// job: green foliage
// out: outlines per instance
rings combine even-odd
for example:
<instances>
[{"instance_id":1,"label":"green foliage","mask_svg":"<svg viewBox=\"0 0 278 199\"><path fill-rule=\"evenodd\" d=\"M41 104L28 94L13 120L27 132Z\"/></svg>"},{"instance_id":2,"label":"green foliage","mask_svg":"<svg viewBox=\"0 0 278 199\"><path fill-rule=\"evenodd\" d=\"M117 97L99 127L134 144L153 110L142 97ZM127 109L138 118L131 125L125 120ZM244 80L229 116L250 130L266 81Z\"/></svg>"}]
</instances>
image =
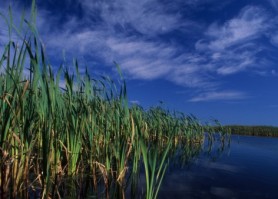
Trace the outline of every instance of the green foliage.
<instances>
[{"instance_id":1,"label":"green foliage","mask_svg":"<svg viewBox=\"0 0 278 199\"><path fill-rule=\"evenodd\" d=\"M23 14L21 21L25 21L26 27L22 23L19 29L13 23L11 10L9 19L5 17L10 35L15 31L20 42L13 41L10 36L0 60L0 169L0 192L1 198L6 198L5 194L12 197L28 198L31 190L42 198L67 196L76 197L77 192L67 193L67 186L73 187L73 183L67 184L67 178L79 178L79 189L83 190L82 186L88 178L93 190L91 194L97 197L116 198L125 198L125 191L128 186L128 176L132 176L132 193L136 194L138 184L133 176L138 176L140 172L140 165L143 161L146 180L146 198L156 198L168 163L169 156L177 146L201 145L203 138L203 128L195 117L175 113L171 113L161 107L154 107L146 111L138 106L129 107L125 82L121 75L118 86L108 77L91 77L87 69L84 74L80 74L78 63L75 59L72 64L76 71L71 73L68 66L62 64L56 74L49 63L44 49L35 26L37 13L35 1L33 1L31 19L26 21ZM187 152L191 157L193 153ZM120 69L117 65L120 74Z\"/></svg>"},{"instance_id":2,"label":"green foliage","mask_svg":"<svg viewBox=\"0 0 278 199\"><path fill-rule=\"evenodd\" d=\"M252 126L234 125L229 125L231 126L226 126L224 127L230 129L231 133L233 134L246 135L261 136L278 137L278 127L270 126Z\"/></svg>"}]
</instances>

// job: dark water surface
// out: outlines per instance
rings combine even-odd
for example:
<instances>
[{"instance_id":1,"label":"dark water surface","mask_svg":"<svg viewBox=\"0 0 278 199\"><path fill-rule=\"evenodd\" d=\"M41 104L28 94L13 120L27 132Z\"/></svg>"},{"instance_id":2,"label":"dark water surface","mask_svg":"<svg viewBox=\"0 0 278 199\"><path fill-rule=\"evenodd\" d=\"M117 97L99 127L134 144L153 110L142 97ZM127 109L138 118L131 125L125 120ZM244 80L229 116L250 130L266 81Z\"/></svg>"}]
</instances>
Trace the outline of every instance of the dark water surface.
<instances>
[{"instance_id":1,"label":"dark water surface","mask_svg":"<svg viewBox=\"0 0 278 199\"><path fill-rule=\"evenodd\" d=\"M166 174L158 196L159 199L164 199L171 198L178 199L187 198L185 199L198 198L215 199L219 198L244 199L248 198L253 199L260 199L269 198L278 199L278 138L259 137L247 136L241 136L233 135L232 138L230 147L225 149L219 156L214 157L203 154L199 155L189 166L182 167L171 164Z\"/></svg>"}]
</instances>

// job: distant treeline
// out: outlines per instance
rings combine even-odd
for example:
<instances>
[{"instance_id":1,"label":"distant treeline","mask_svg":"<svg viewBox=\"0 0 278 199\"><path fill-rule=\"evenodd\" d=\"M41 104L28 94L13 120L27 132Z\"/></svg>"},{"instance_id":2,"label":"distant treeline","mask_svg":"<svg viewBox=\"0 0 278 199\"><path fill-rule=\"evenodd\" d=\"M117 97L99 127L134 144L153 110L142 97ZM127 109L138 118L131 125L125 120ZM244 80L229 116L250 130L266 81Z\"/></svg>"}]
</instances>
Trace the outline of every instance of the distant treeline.
<instances>
[{"instance_id":1,"label":"distant treeline","mask_svg":"<svg viewBox=\"0 0 278 199\"><path fill-rule=\"evenodd\" d=\"M231 134L249 135L258 136L263 136L278 137L278 127L268 126L252 126L234 125L226 125L228 126L215 127L215 130L218 131L224 130L225 131L231 132Z\"/></svg>"}]
</instances>

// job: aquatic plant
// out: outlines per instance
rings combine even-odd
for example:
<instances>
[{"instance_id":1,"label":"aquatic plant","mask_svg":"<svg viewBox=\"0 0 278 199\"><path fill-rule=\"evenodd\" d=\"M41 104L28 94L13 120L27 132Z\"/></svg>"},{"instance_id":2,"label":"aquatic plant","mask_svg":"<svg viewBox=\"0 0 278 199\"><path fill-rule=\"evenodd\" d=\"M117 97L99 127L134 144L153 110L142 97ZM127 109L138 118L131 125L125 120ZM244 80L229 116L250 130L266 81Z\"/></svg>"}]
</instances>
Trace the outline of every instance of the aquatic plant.
<instances>
[{"instance_id":1,"label":"aquatic plant","mask_svg":"<svg viewBox=\"0 0 278 199\"><path fill-rule=\"evenodd\" d=\"M72 62L76 72L70 72L70 67L63 62L57 72L54 71L47 58L45 50L35 25L37 12L35 1L33 1L30 20L26 20L23 14L21 20L22 24L19 28L13 23L12 12L10 8L8 17L2 16L7 23L9 38L0 59L0 158L0 188L0 195L2 199L8 196L26 198L73 197L91 195L108 198L126 198L127 189L135 197L138 193L140 172L144 170L146 185L142 194L147 198L156 198L171 154L176 154L172 151L179 145L202 144L204 128L195 117L171 112L158 106L145 110L138 106L129 106L125 80L121 77L121 72L119 66L119 79L117 84L108 77L99 76L92 76L87 69L83 75L79 71L79 65L77 59ZM19 41L14 41L12 36L15 32ZM64 88L60 86L63 81Z\"/></svg>"}]
</instances>

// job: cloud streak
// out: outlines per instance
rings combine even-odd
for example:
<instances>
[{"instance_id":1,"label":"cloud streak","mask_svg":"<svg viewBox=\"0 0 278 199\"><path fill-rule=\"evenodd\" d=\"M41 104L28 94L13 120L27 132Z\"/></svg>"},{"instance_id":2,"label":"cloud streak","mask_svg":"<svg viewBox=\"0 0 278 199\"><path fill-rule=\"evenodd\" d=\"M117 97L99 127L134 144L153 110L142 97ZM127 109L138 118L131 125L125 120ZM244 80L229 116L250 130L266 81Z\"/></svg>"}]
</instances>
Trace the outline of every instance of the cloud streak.
<instances>
[{"instance_id":1,"label":"cloud streak","mask_svg":"<svg viewBox=\"0 0 278 199\"><path fill-rule=\"evenodd\" d=\"M243 8L237 17L234 18L225 23L224 25L220 26L218 24L214 23L210 26L206 34L212 38L207 47L211 50L217 51L219 50L223 50L238 44L241 45L245 43L253 40L261 36L261 35L267 28L266 24L268 17L264 10L258 7L250 6L246 6L248 7Z\"/></svg>"},{"instance_id":2,"label":"cloud streak","mask_svg":"<svg viewBox=\"0 0 278 199\"><path fill-rule=\"evenodd\" d=\"M206 56L211 58L210 63L214 65L214 69L217 74L224 75L229 75L244 71L249 68L250 69L258 67L256 63L257 59L257 54L263 50L258 41L257 40L263 36L267 31L269 27L268 22L269 17L267 13L261 8L254 6L248 6L243 8L239 14L239 15L233 18L221 25L215 23L211 24L205 34L206 39L202 39L197 42L195 46L197 51L206 52Z\"/></svg>"},{"instance_id":3,"label":"cloud streak","mask_svg":"<svg viewBox=\"0 0 278 199\"><path fill-rule=\"evenodd\" d=\"M116 4L109 4L106 2L98 1L94 3L87 1L82 2L86 14L83 20L89 22L96 12L99 13L98 17L101 17L101 23L93 25L95 27L84 27L84 24L80 25L78 20L74 16L63 24L62 28L50 31L45 31L46 42L46 46L50 48L52 53L56 54L58 50L63 49L74 54L84 55L96 57L108 66L114 61L118 62L123 70L129 78L151 80L159 78L164 78L172 82L183 86L198 87L202 86L206 84L212 84L207 80L203 80L204 76L197 71L201 68L197 66L198 62L202 60L198 54L184 53L182 47L174 43L166 42L157 38L157 35L164 34L188 25L188 21L182 21L178 15L169 13L159 4L155 1L142 1L137 7L137 3L122 0ZM41 15L40 20L51 19L46 15ZM46 26L41 28L47 30Z\"/></svg>"},{"instance_id":4,"label":"cloud streak","mask_svg":"<svg viewBox=\"0 0 278 199\"><path fill-rule=\"evenodd\" d=\"M126 0L110 1L97 1L93 4L91 0L86 0L81 2L84 9L88 15L92 15L92 13L98 11L102 20L103 20L104 24L110 27L118 27L125 31L131 29L145 35L152 36L156 36L157 34L161 34L166 33L179 28L179 27L184 25L185 23L181 23L181 20L178 14L167 13L167 9L163 5L158 2L154 0L130 1Z\"/></svg>"},{"instance_id":5,"label":"cloud streak","mask_svg":"<svg viewBox=\"0 0 278 199\"><path fill-rule=\"evenodd\" d=\"M216 91L212 92L202 93L197 96L194 97L189 100L191 102L211 101L228 100L241 100L247 98L246 94L242 92L234 91L229 91L215 92Z\"/></svg>"}]
</instances>

